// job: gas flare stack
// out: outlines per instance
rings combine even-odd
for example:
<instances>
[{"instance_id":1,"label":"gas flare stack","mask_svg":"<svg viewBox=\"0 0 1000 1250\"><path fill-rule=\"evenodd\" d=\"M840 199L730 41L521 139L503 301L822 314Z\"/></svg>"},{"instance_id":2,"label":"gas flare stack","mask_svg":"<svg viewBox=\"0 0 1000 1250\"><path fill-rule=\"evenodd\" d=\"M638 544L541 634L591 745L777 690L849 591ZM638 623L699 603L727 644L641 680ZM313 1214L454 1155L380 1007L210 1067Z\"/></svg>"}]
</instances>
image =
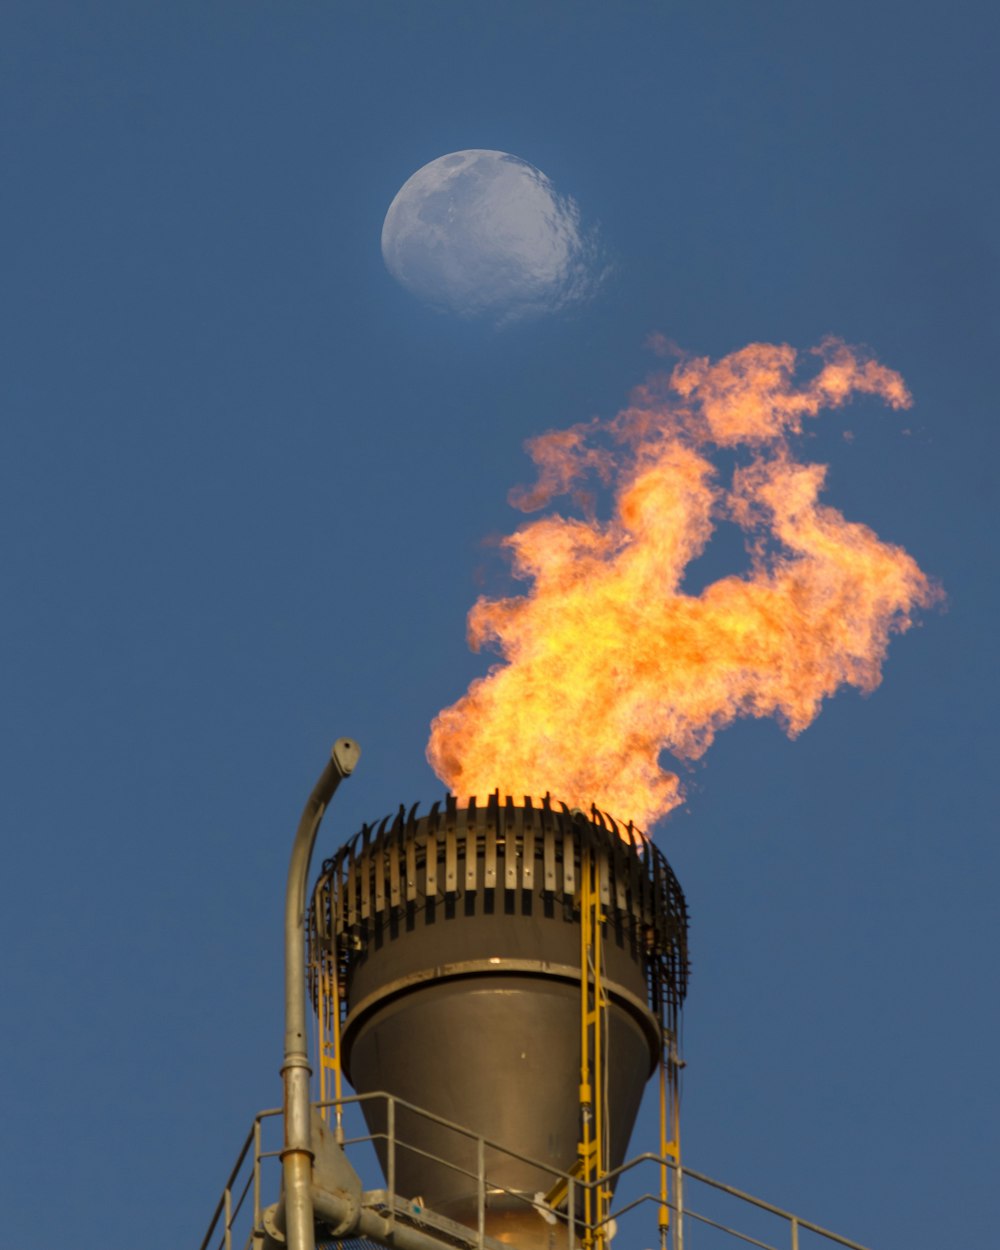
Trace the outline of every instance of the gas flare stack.
<instances>
[{"instance_id":1,"label":"gas flare stack","mask_svg":"<svg viewBox=\"0 0 1000 1250\"><path fill-rule=\"evenodd\" d=\"M684 895L665 857L636 830L591 807L588 813L545 799L518 803L494 793L486 804L449 798L420 816L415 808L365 828L324 864L312 896L308 925L310 979L320 1024L321 1097L337 1103L344 1075L358 1095L384 1171L390 1204L401 1197L415 1210L470 1229L520 1250L550 1250L567 1244L605 1246L610 1234L611 1173L622 1163L647 1080L658 1070L661 1082L661 1153L677 1157L677 1026L687 979L687 916ZM669 1219L665 1192L660 1225Z\"/></svg>"}]
</instances>

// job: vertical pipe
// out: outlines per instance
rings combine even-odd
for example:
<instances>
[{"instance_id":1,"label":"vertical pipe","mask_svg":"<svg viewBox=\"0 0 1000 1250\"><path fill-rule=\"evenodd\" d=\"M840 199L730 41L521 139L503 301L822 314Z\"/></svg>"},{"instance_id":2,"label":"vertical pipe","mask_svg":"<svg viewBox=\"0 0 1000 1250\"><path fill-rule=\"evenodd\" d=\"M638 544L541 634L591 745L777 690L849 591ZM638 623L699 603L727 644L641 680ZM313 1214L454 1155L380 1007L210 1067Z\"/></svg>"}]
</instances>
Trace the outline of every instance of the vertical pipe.
<instances>
[{"instance_id":1,"label":"vertical pipe","mask_svg":"<svg viewBox=\"0 0 1000 1250\"><path fill-rule=\"evenodd\" d=\"M281 1071L284 1085L284 1141L281 1153L286 1205L286 1243L289 1250L315 1250L315 1234L311 1187L312 1160L309 1081L310 1075L306 1018L304 928L308 871L316 835L327 806L341 781L352 773L361 752L352 740L339 739L333 746L330 757L303 810L292 849L286 891L285 930L285 1030L284 1059Z\"/></svg>"},{"instance_id":2,"label":"vertical pipe","mask_svg":"<svg viewBox=\"0 0 1000 1250\"><path fill-rule=\"evenodd\" d=\"M225 1250L232 1250L231 1221L232 1223L232 1192L231 1185L227 1184L224 1194L224 1242Z\"/></svg>"},{"instance_id":3,"label":"vertical pipe","mask_svg":"<svg viewBox=\"0 0 1000 1250\"><path fill-rule=\"evenodd\" d=\"M396 1107L395 1100L392 1095L387 1095L387 1183L389 1191L390 1205L390 1229L394 1229L395 1223L396 1169Z\"/></svg>"},{"instance_id":4,"label":"vertical pipe","mask_svg":"<svg viewBox=\"0 0 1000 1250\"><path fill-rule=\"evenodd\" d=\"M591 957L591 880L590 871L591 859L589 848L581 841L580 854L580 914L581 1006L580 1010L581 1038L580 1104L581 1120L580 1160L584 1184L583 1197L583 1239L586 1247L592 1243L592 1171L591 1138L593 1099L593 1079L591 1060L590 1022L591 1018L590 969Z\"/></svg>"},{"instance_id":5,"label":"vertical pipe","mask_svg":"<svg viewBox=\"0 0 1000 1250\"><path fill-rule=\"evenodd\" d=\"M606 1156L604 1151L607 1086L604 1064L604 998L602 956L603 936L602 926L603 912L601 889L601 868L599 859L592 851L590 857L590 869L592 876L592 919L591 934L594 987L593 1022L593 1043L594 1171L595 1191L594 1216L597 1227L596 1243L599 1250L605 1250L607 1239L605 1185Z\"/></svg>"},{"instance_id":6,"label":"vertical pipe","mask_svg":"<svg viewBox=\"0 0 1000 1250\"><path fill-rule=\"evenodd\" d=\"M683 1214L684 1210L683 1193L683 1172L681 1163L678 1156L675 1174L676 1221L675 1226L675 1250L683 1250Z\"/></svg>"},{"instance_id":7,"label":"vertical pipe","mask_svg":"<svg viewBox=\"0 0 1000 1250\"><path fill-rule=\"evenodd\" d=\"M261 1123L259 1115L254 1122L253 1139L253 1226L255 1239L261 1226Z\"/></svg>"},{"instance_id":8,"label":"vertical pipe","mask_svg":"<svg viewBox=\"0 0 1000 1250\"><path fill-rule=\"evenodd\" d=\"M331 955L330 959L332 984L331 1003L331 1035L334 1052L334 1092L336 1101L335 1112L335 1134L337 1143L343 1147L345 1137L344 1133L342 1101L343 1097L341 1035L341 1014L339 968L339 955L335 917L331 915ZM331 889L336 892L332 906L339 907L341 896L341 883L339 877L331 884Z\"/></svg>"},{"instance_id":9,"label":"vertical pipe","mask_svg":"<svg viewBox=\"0 0 1000 1250\"><path fill-rule=\"evenodd\" d=\"M673 1156L675 1168L676 1230L675 1237L675 1250L683 1250L683 1200L680 1125L679 1057L677 1051L677 1016L673 1013L671 1020L671 1032L668 1055L670 1086L670 1103Z\"/></svg>"},{"instance_id":10,"label":"vertical pipe","mask_svg":"<svg viewBox=\"0 0 1000 1250\"><path fill-rule=\"evenodd\" d=\"M667 1102L667 1057L666 1048L663 1038L663 1028L661 1018L661 1051L659 1071L660 1154L661 1158L660 1171L660 1204L658 1222L659 1226L661 1250L667 1250L670 1220L669 1211L668 1170L667 1153L668 1149L667 1122L668 1111Z\"/></svg>"},{"instance_id":11,"label":"vertical pipe","mask_svg":"<svg viewBox=\"0 0 1000 1250\"><path fill-rule=\"evenodd\" d=\"M799 1224L797 1218L793 1215L790 1220L791 1230L791 1250L799 1250L799 1236L798 1238Z\"/></svg>"},{"instance_id":12,"label":"vertical pipe","mask_svg":"<svg viewBox=\"0 0 1000 1250\"><path fill-rule=\"evenodd\" d=\"M478 1250L484 1250L485 1238L485 1198L486 1194L485 1177L485 1153L484 1140L480 1135L477 1139L477 1213L478 1235Z\"/></svg>"}]
</instances>

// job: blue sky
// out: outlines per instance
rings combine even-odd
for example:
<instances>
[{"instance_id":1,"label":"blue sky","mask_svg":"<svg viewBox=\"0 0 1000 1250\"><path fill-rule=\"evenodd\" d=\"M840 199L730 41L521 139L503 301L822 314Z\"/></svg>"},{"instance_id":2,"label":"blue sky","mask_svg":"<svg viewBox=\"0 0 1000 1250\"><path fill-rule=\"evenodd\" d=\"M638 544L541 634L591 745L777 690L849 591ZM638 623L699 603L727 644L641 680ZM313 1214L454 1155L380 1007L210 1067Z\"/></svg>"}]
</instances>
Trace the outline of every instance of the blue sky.
<instances>
[{"instance_id":1,"label":"blue sky","mask_svg":"<svg viewBox=\"0 0 1000 1250\"><path fill-rule=\"evenodd\" d=\"M869 346L910 384L916 406L902 415L867 401L821 419L807 455L830 464L829 501L908 550L946 589L949 604L892 646L882 686L867 700L846 692L793 744L771 722L737 724L686 779L690 799L657 835L692 905L693 982L686 1015L685 1150L689 1164L884 1250L990 1242L1000 1106L992 1042L1000 1024L996 988L996 365L998 329L997 15L987 3L689 3L152 4L7 0L0 15L0 167L3 171L0 425L5 901L0 917L7 1022L3 1040L4 1244L19 1248L70 1230L82 1244L196 1245L252 1112L279 1100L281 897L291 832L332 739L348 733L364 746L361 768L338 795L320 842L325 854L366 820L441 791L423 759L429 720L485 666L464 647L465 613L478 593L509 585L493 538L516 523L506 491L531 476L522 441L547 428L615 412L655 362L643 343L653 330L713 357L760 339L808 348L829 332ZM402 182L428 159L468 146L510 151L538 166L600 226L616 275L585 310L500 331L427 312L385 273L378 246L383 215ZM651 1107L634 1145L653 1142Z\"/></svg>"}]
</instances>

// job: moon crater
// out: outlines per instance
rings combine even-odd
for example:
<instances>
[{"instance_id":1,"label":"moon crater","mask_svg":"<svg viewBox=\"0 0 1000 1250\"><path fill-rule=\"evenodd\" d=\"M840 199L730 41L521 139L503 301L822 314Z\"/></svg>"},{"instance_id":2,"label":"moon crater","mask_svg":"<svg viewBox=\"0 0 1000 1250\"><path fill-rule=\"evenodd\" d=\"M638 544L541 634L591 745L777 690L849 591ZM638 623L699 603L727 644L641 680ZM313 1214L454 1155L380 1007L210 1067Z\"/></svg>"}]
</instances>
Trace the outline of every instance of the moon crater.
<instances>
[{"instance_id":1,"label":"moon crater","mask_svg":"<svg viewBox=\"0 0 1000 1250\"><path fill-rule=\"evenodd\" d=\"M386 213L380 241L386 268L401 285L432 308L470 319L487 319L499 324L554 313L590 298L603 276L595 232L582 229L579 210L572 197L559 195L545 174L519 157L500 151L470 149L445 155L423 166L404 183Z\"/></svg>"}]
</instances>

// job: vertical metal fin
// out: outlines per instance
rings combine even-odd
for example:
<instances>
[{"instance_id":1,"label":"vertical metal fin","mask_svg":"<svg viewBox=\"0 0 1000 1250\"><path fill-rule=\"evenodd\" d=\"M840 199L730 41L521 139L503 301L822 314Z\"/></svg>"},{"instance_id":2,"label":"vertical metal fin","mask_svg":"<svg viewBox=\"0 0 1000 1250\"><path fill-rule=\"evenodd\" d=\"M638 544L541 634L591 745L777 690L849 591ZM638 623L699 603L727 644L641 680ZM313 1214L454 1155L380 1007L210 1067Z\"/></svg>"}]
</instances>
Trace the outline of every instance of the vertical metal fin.
<instances>
[{"instance_id":1,"label":"vertical metal fin","mask_svg":"<svg viewBox=\"0 0 1000 1250\"><path fill-rule=\"evenodd\" d=\"M630 821L627 827L631 849L633 853L628 856L629 890L629 914L632 930L634 937L640 928L641 912L641 893L640 878L642 874L639 859L639 853L641 849L641 838Z\"/></svg>"},{"instance_id":2,"label":"vertical metal fin","mask_svg":"<svg viewBox=\"0 0 1000 1250\"><path fill-rule=\"evenodd\" d=\"M387 817L380 825L373 850L373 862L375 873L375 894L374 905L376 914L381 914L385 909L385 877L386 857L385 853ZM396 820L401 819L403 810L402 806Z\"/></svg>"},{"instance_id":3,"label":"vertical metal fin","mask_svg":"<svg viewBox=\"0 0 1000 1250\"><path fill-rule=\"evenodd\" d=\"M438 858L437 841L438 814L436 810L428 819L425 855L425 894L428 901L436 898L438 887Z\"/></svg>"},{"instance_id":4,"label":"vertical metal fin","mask_svg":"<svg viewBox=\"0 0 1000 1250\"><path fill-rule=\"evenodd\" d=\"M349 927L353 929L357 922L357 909L358 905L357 892L357 863L355 854L351 853L348 857L347 902L347 922Z\"/></svg>"},{"instance_id":5,"label":"vertical metal fin","mask_svg":"<svg viewBox=\"0 0 1000 1250\"><path fill-rule=\"evenodd\" d=\"M368 920L371 915L371 850L370 841L371 829L367 825L363 830L362 849L360 868L361 902L361 914L362 920Z\"/></svg>"},{"instance_id":6,"label":"vertical metal fin","mask_svg":"<svg viewBox=\"0 0 1000 1250\"><path fill-rule=\"evenodd\" d=\"M544 891L552 893L557 889L556 872L555 837L556 832L548 796L545 797L542 813L543 855Z\"/></svg>"},{"instance_id":7,"label":"vertical metal fin","mask_svg":"<svg viewBox=\"0 0 1000 1250\"><path fill-rule=\"evenodd\" d=\"M507 796L505 801L504 820L504 885L507 890L515 890L518 884L517 861L517 842L516 815L512 796Z\"/></svg>"},{"instance_id":8,"label":"vertical metal fin","mask_svg":"<svg viewBox=\"0 0 1000 1250\"><path fill-rule=\"evenodd\" d=\"M640 890L638 899L643 923L648 924L651 919L651 892L649 868L649 857L645 856L644 870L640 875Z\"/></svg>"},{"instance_id":9,"label":"vertical metal fin","mask_svg":"<svg viewBox=\"0 0 1000 1250\"><path fill-rule=\"evenodd\" d=\"M458 861L456 823L454 815L451 811L445 813L444 820L445 850L445 878L444 889L446 894L451 895L458 892Z\"/></svg>"},{"instance_id":10,"label":"vertical metal fin","mask_svg":"<svg viewBox=\"0 0 1000 1250\"><path fill-rule=\"evenodd\" d=\"M475 892L478 888L478 831L476 801L474 795L469 801L466 817L465 848L465 887L467 892Z\"/></svg>"},{"instance_id":11,"label":"vertical metal fin","mask_svg":"<svg viewBox=\"0 0 1000 1250\"><path fill-rule=\"evenodd\" d=\"M330 915L334 926L334 931L338 938L342 938L346 924L347 908L346 887L347 887L345 866L342 860L337 867L336 876L336 892L331 907L335 907L335 915Z\"/></svg>"},{"instance_id":12,"label":"vertical metal fin","mask_svg":"<svg viewBox=\"0 0 1000 1250\"><path fill-rule=\"evenodd\" d=\"M610 906L611 899L610 882L610 871L609 856L606 839L601 839L597 856L597 863L599 887L599 897L601 905L605 907Z\"/></svg>"},{"instance_id":13,"label":"vertical metal fin","mask_svg":"<svg viewBox=\"0 0 1000 1250\"><path fill-rule=\"evenodd\" d=\"M616 836L612 851L614 876L615 906L620 914L627 914L628 907L626 858L622 837ZM616 826L615 831L617 835L618 831Z\"/></svg>"},{"instance_id":14,"label":"vertical metal fin","mask_svg":"<svg viewBox=\"0 0 1000 1250\"><path fill-rule=\"evenodd\" d=\"M563 889L565 894L571 898L575 895L577 887L575 852L576 840L573 833L572 824L572 818L564 804L564 813L560 821L563 832Z\"/></svg>"},{"instance_id":15,"label":"vertical metal fin","mask_svg":"<svg viewBox=\"0 0 1000 1250\"><path fill-rule=\"evenodd\" d=\"M406 843L405 854L405 896L408 903L416 900L418 892L417 885L416 848L415 839L409 838Z\"/></svg>"},{"instance_id":16,"label":"vertical metal fin","mask_svg":"<svg viewBox=\"0 0 1000 1250\"><path fill-rule=\"evenodd\" d=\"M495 889L497 881L497 825L499 816L498 807L498 791L490 795L486 812L485 833L484 878L484 889Z\"/></svg>"},{"instance_id":17,"label":"vertical metal fin","mask_svg":"<svg viewBox=\"0 0 1000 1250\"><path fill-rule=\"evenodd\" d=\"M522 819L523 823L522 848L522 888L528 891L533 891L535 878L534 868L535 850L534 819L534 811L530 797L525 796Z\"/></svg>"},{"instance_id":18,"label":"vertical metal fin","mask_svg":"<svg viewBox=\"0 0 1000 1250\"><path fill-rule=\"evenodd\" d=\"M404 829L401 821L397 820L390 839L389 852L390 900L392 908L398 908L401 902L400 885L400 843L403 837Z\"/></svg>"}]
</instances>

